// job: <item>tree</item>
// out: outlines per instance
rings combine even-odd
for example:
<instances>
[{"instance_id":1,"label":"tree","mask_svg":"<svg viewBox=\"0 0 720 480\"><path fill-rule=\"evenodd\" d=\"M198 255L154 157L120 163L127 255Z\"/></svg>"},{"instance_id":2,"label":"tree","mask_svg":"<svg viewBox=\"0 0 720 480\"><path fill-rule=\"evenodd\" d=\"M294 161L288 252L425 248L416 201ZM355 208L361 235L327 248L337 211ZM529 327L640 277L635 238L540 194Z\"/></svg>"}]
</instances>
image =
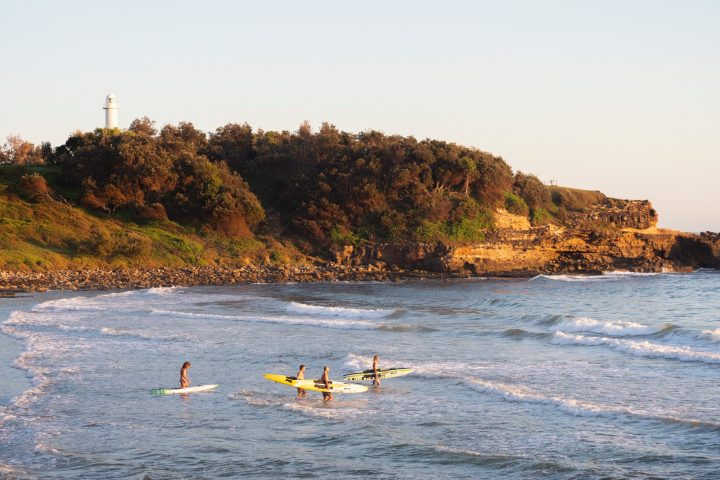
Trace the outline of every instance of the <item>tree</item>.
<instances>
[{"instance_id":1,"label":"tree","mask_svg":"<svg viewBox=\"0 0 720 480\"><path fill-rule=\"evenodd\" d=\"M144 118L133 121L128 131L98 129L89 133L75 132L56 153L63 169L63 177L70 186L80 187L82 194L81 200L85 205L112 213L121 208L135 213L146 219L163 220L168 213L170 218L208 226L229 235L247 235L264 219L264 210L241 176L231 171L223 161L212 163L202 152L208 149L207 136L189 123L182 123L177 126L167 125L158 133L151 120Z\"/></svg>"},{"instance_id":2,"label":"tree","mask_svg":"<svg viewBox=\"0 0 720 480\"><path fill-rule=\"evenodd\" d=\"M459 165L462 171L465 172L464 195L467 198L469 195L469 186L471 177L477 172L477 166L474 160L468 156L464 156L459 159Z\"/></svg>"},{"instance_id":3,"label":"tree","mask_svg":"<svg viewBox=\"0 0 720 480\"><path fill-rule=\"evenodd\" d=\"M524 199L528 206L533 209L545 207L550 203L551 199L550 190L534 175L517 172L514 179L513 189L517 195Z\"/></svg>"},{"instance_id":4,"label":"tree","mask_svg":"<svg viewBox=\"0 0 720 480\"><path fill-rule=\"evenodd\" d=\"M25 164L34 164L43 163L44 160L41 149L37 149L33 144L21 138L19 135L12 134L7 136L6 141L2 149L4 157L8 163Z\"/></svg>"}]
</instances>

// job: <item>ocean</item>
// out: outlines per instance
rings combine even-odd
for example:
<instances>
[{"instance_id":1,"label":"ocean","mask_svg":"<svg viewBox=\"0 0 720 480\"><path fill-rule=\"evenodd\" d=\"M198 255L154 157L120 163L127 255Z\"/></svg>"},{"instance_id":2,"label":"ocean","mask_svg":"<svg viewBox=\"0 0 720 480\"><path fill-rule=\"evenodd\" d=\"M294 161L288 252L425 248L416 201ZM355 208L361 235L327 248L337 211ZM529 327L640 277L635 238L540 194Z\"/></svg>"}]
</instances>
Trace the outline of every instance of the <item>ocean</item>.
<instances>
[{"instance_id":1,"label":"ocean","mask_svg":"<svg viewBox=\"0 0 720 480\"><path fill-rule=\"evenodd\" d=\"M633 274L617 272L592 277L565 275L517 279L482 279L360 283L268 284L94 292L49 292L0 300L0 478L176 479L181 478L424 478L481 479L720 478L720 271L700 271L690 274ZM356 395L339 395L326 404L317 392L297 400L295 389L264 380L263 373L295 374L300 363L307 365L307 378L318 377L327 364L331 378L370 367L373 354L379 354L381 367L410 367L413 373ZM182 362L191 361L189 375L194 385L220 383L216 391L185 396L152 396L152 388L177 386Z\"/></svg>"}]
</instances>

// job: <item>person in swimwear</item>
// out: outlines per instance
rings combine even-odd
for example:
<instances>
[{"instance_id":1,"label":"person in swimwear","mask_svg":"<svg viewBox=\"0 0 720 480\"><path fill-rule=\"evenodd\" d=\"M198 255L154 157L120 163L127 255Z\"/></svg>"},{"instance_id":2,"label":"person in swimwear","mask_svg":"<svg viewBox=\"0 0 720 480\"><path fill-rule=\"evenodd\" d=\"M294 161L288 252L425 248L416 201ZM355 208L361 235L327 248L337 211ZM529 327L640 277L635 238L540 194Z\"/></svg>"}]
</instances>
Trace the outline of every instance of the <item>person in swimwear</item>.
<instances>
[{"instance_id":1,"label":"person in swimwear","mask_svg":"<svg viewBox=\"0 0 720 480\"><path fill-rule=\"evenodd\" d=\"M325 388L330 389L329 371L329 367L325 365L323 373L321 377L317 383L324 384ZM324 401L331 401L333 397L332 393L328 392L322 392Z\"/></svg>"},{"instance_id":2,"label":"person in swimwear","mask_svg":"<svg viewBox=\"0 0 720 480\"><path fill-rule=\"evenodd\" d=\"M379 369L379 359L377 353L373 358L372 371L373 369L375 377L374 375L373 385L380 386Z\"/></svg>"},{"instance_id":3,"label":"person in swimwear","mask_svg":"<svg viewBox=\"0 0 720 480\"><path fill-rule=\"evenodd\" d=\"M299 366L299 370L296 376L297 381L298 380L304 380L305 367L304 363ZM306 396L306 390L302 388L297 388L297 394L298 398Z\"/></svg>"},{"instance_id":4,"label":"person in swimwear","mask_svg":"<svg viewBox=\"0 0 720 480\"><path fill-rule=\"evenodd\" d=\"M184 362L181 368L180 375L180 388L185 388L189 387L191 383L188 377L188 370L191 366L191 362L185 361L187 362Z\"/></svg>"}]
</instances>

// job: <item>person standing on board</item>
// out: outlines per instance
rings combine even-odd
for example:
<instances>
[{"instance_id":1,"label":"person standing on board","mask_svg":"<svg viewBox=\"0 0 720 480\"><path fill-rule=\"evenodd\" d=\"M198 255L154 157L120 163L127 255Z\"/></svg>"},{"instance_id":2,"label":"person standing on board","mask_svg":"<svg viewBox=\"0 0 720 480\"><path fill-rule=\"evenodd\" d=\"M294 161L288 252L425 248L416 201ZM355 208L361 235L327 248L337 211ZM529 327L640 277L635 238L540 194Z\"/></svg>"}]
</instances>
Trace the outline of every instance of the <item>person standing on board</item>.
<instances>
[{"instance_id":1,"label":"person standing on board","mask_svg":"<svg viewBox=\"0 0 720 480\"><path fill-rule=\"evenodd\" d=\"M188 377L188 370L191 366L191 362L185 361L187 362L184 362L181 368L180 375L180 388L185 388L189 387L191 383Z\"/></svg>"},{"instance_id":2,"label":"person standing on board","mask_svg":"<svg viewBox=\"0 0 720 480\"><path fill-rule=\"evenodd\" d=\"M321 377L317 382L324 385L327 390L330 388L329 371L329 367L325 365L323 373ZM333 397L332 393L328 392L322 392L324 401L331 401Z\"/></svg>"},{"instance_id":3,"label":"person standing on board","mask_svg":"<svg viewBox=\"0 0 720 480\"><path fill-rule=\"evenodd\" d=\"M374 373L374 376L373 385L380 386L379 369L379 359L377 354L373 356L373 360L372 369Z\"/></svg>"},{"instance_id":4,"label":"person standing on board","mask_svg":"<svg viewBox=\"0 0 720 480\"><path fill-rule=\"evenodd\" d=\"M296 377L297 380L304 380L305 365L303 364L299 365L299 370ZM298 398L306 396L306 390L302 388L297 388L297 394Z\"/></svg>"}]
</instances>

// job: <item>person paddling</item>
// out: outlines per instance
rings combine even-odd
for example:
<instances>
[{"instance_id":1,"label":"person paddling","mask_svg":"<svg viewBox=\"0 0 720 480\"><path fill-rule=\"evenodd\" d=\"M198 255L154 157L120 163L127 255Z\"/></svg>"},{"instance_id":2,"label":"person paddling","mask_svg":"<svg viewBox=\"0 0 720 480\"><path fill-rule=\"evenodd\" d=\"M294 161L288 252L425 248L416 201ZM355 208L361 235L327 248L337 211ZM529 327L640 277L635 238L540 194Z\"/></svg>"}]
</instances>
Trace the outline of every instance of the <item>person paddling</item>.
<instances>
[{"instance_id":1,"label":"person paddling","mask_svg":"<svg viewBox=\"0 0 720 480\"><path fill-rule=\"evenodd\" d=\"M379 359L377 354L373 356L373 360L372 369L374 373L374 376L373 385L380 386L379 369Z\"/></svg>"},{"instance_id":2,"label":"person paddling","mask_svg":"<svg viewBox=\"0 0 720 480\"><path fill-rule=\"evenodd\" d=\"M304 380L305 367L304 363L299 366L299 370L296 376L297 381L298 380ZM297 394L298 398L306 396L306 390L302 388L297 388Z\"/></svg>"},{"instance_id":3,"label":"person paddling","mask_svg":"<svg viewBox=\"0 0 720 480\"><path fill-rule=\"evenodd\" d=\"M329 367L325 365L323 373L321 377L317 383L324 384L326 389L330 389L329 371ZM333 397L332 393L328 392L322 392L324 401L331 401Z\"/></svg>"},{"instance_id":4,"label":"person paddling","mask_svg":"<svg viewBox=\"0 0 720 480\"><path fill-rule=\"evenodd\" d=\"M180 388L185 388L189 387L191 383L188 377L188 370L191 366L191 362L185 361L187 362L184 362L181 368L180 375Z\"/></svg>"}]
</instances>

